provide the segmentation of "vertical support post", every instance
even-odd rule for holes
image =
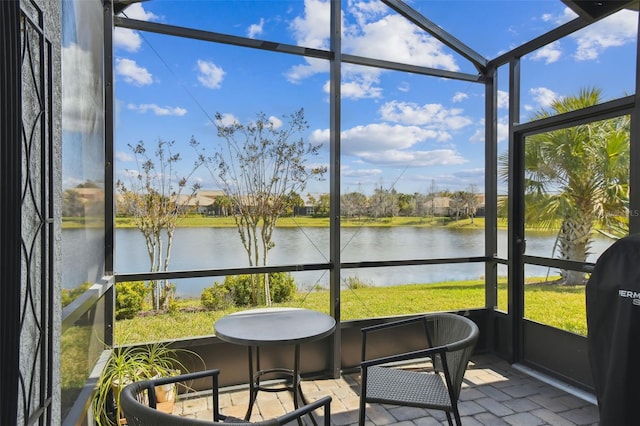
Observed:
[[[497,182],[497,70],[494,66],[485,72],[485,184],[484,192],[485,196],[485,251],[484,255],[486,259],[485,264],[485,307],[489,312],[489,325],[487,335],[487,347],[494,349],[496,340],[494,323],[494,311],[498,304],[498,278],[496,258],[498,253],[497,240],[497,217],[498,213]]]
[[[341,0],[331,0],[330,9],[330,48],[333,53],[333,57],[330,62],[330,167],[330,262],[331,266],[330,275],[330,312],[337,324],[333,337],[333,342],[331,350],[330,365],[331,375],[335,378],[340,377],[341,361],[341,339],[340,284],[341,266],[340,249],[340,158],[341,154],[340,145],[341,112],[340,108],[341,98],[340,86],[341,80]]]
[[[485,195],[485,256],[488,260],[485,264],[485,307],[492,310],[497,306],[497,265],[495,261],[498,252],[497,243],[497,72],[496,68],[490,68],[485,75]]]
[[[510,331],[507,344],[509,362],[516,362],[522,360],[522,347],[523,343],[522,332],[522,320],[524,312],[524,267],[522,259],[525,246],[524,221],[524,144],[514,132],[514,124],[520,122],[520,59],[515,59],[510,62],[509,93],[509,150],[508,217],[508,310]]]
[[[0,151],[0,203],[3,207],[0,211],[0,331],[0,369],[0,424],[17,424],[18,397],[20,330],[21,236],[22,223],[21,218],[21,180],[22,156],[21,145],[22,107],[20,3],[18,0],[0,1],[0,49],[3,53],[3,60],[0,66]]]
[[[113,160],[114,150],[114,86],[113,63],[113,7],[112,0],[105,0],[104,5],[103,23],[104,35],[104,54],[105,103],[104,107],[105,157],[104,183],[105,187],[104,212],[105,240],[104,255],[104,267],[105,275],[112,275],[114,270],[115,213],[114,208],[114,164]],[[110,291],[105,292],[104,296],[105,310],[105,320],[104,338],[106,345],[113,346],[113,341],[115,305],[115,279],[109,279]]]
[[[112,0],[107,0],[104,4],[104,55],[105,103],[104,107],[105,115],[104,119],[105,139],[105,180],[104,220],[105,228],[105,264],[104,266],[105,274],[112,274],[114,270],[114,230],[115,228],[114,195],[114,95],[113,54],[113,9]]]
[[[640,232],[640,195],[638,195],[640,191],[640,108],[638,100],[638,88],[640,88],[640,33],[638,33],[638,38],[636,56],[636,71],[635,98],[633,112],[631,116],[630,137],[630,154],[629,177],[629,234],[634,234]],[[640,26],[640,13],[638,18]]]

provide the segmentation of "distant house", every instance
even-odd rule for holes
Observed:
[[[225,192],[222,190],[204,190],[204,189],[198,191],[198,195],[210,198],[214,200],[218,197],[224,196]]]
[[[313,196],[310,194],[305,195],[307,196],[302,197],[303,201],[303,206],[294,206],[293,212],[294,216],[313,216],[315,213],[315,207],[313,201]]]
[[[431,215],[436,216],[450,216],[450,197],[434,197],[427,202],[427,208]]]
[[[451,216],[455,214],[451,207],[451,197],[434,197],[427,202],[427,209],[432,216]],[[476,202],[476,210],[474,216],[477,217],[483,217],[485,213],[485,198],[484,194],[475,194]]]
[[[198,193],[194,195],[180,195],[175,201],[178,206],[184,211],[193,212],[203,214],[207,214],[209,210],[213,207],[214,203],[214,199],[208,197],[202,196]]]
[[[475,216],[478,217],[484,217],[485,215],[485,194],[476,194],[477,206]]]

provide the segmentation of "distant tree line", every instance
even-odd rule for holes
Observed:
[[[360,192],[349,192],[341,195],[341,216],[347,219],[409,217],[450,217],[456,220],[484,215],[482,197],[472,189],[466,191],[438,191],[425,194],[417,193],[409,194],[398,192],[394,189],[377,188],[370,197]],[[303,216],[322,217],[329,217],[330,197],[328,193],[316,195],[307,194],[306,201],[296,192],[289,192],[281,201],[281,217]],[[230,195],[220,195],[215,197],[214,201],[205,214],[210,215],[227,217],[239,214]]]
[[[377,188],[372,195],[368,196],[360,192],[349,192],[341,195],[340,202],[341,216],[347,219],[409,217],[450,217],[456,219],[473,218],[482,213],[483,202],[477,193],[472,190],[466,191],[440,191],[424,194],[418,193],[408,194],[399,192],[394,189]],[[316,195],[308,194],[305,201],[299,194],[292,192],[287,196],[281,216],[300,216],[329,217],[330,197],[329,193]],[[220,196],[215,199],[212,207],[215,215],[230,216],[234,214],[229,198],[225,196]]]

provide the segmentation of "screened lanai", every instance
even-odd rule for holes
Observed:
[[[639,231],[638,171],[636,102],[638,31],[637,2],[518,2],[342,1],[206,2],[65,0],[52,5],[15,1],[2,18],[21,23],[23,38],[3,37],[22,67],[3,74],[2,83],[26,81],[17,109],[28,118],[33,104],[59,113],[61,122],[22,118],[12,135],[26,141],[12,156],[3,155],[3,165],[25,164],[32,182],[10,193],[3,189],[3,201],[16,207],[3,220],[5,240],[42,249],[23,250],[26,268],[3,268],[3,279],[24,283],[22,292],[2,290],[3,320],[15,332],[2,342],[16,351],[2,355],[17,368],[18,395],[2,403],[21,418],[57,419],[51,423],[75,424],[88,422],[95,383],[113,346],[162,341],[196,352],[207,366],[221,368],[224,387],[244,384],[246,363],[244,350],[215,336],[213,322],[230,312],[268,304],[265,293],[246,304],[222,304],[224,284],[268,273],[271,288],[290,289],[281,299],[269,292],[273,305],[319,310],[332,316],[339,325],[330,336],[301,348],[305,378],[335,378],[359,368],[362,327],[424,312],[447,311],[470,317],[481,329],[476,354],[488,354],[591,394],[594,389],[588,359],[584,289],[598,256],[619,238]],[[301,151],[292,152],[301,171],[283,187],[299,197],[282,209],[270,240],[251,257],[236,218],[242,217],[241,202],[266,189],[261,186],[242,186],[238,152],[251,143],[258,122],[273,141],[301,141]],[[176,229],[150,245],[128,201],[141,193],[175,203]],[[124,315],[116,294],[134,291],[136,282],[148,286],[143,314]],[[30,238],[23,220],[39,208],[51,211],[51,233]],[[18,350],[20,343],[31,330],[42,338],[31,355]],[[60,16],[59,58],[50,37],[50,15]],[[401,345],[412,337],[388,335],[380,345]],[[41,288],[30,284],[35,272],[51,278]],[[158,318],[156,331],[135,321],[147,317]],[[265,352],[266,360],[280,360],[284,352],[276,349]],[[213,292],[214,308],[202,306],[206,291]],[[25,172],[5,166],[2,176],[19,176]],[[61,74],[43,72],[58,59]],[[394,298],[377,290],[395,288]],[[24,299],[49,308],[33,309]],[[52,394],[61,408],[50,408]],[[29,382],[49,383],[36,390]],[[52,323],[52,332],[37,326]]]

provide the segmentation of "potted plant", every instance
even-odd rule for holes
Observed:
[[[94,416],[98,425],[114,425],[124,423],[119,402],[121,389],[128,384],[141,380],[178,375],[182,372],[187,372],[187,367],[177,358],[181,354],[189,354],[199,358],[199,356],[190,350],[171,348],[168,343],[158,342],[137,346],[129,346],[112,348],[111,353],[99,381],[96,393],[93,400]],[[156,388],[157,408],[164,411],[172,412],[176,392],[175,387],[160,389]]]

